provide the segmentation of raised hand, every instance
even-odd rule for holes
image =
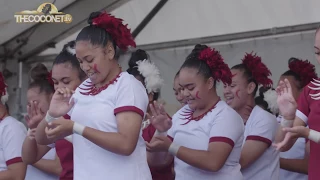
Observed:
[[[36,128],[43,118],[44,118],[45,114],[41,111],[40,107],[38,107],[38,102],[36,101],[31,101],[27,107],[27,111],[28,115],[25,118],[26,121],[29,128],[32,129]]]
[[[279,85],[276,90],[278,95],[277,101],[280,113],[285,119],[290,120],[294,120],[295,116],[295,113],[297,108],[297,104],[294,98],[292,93],[292,89],[290,83],[286,78],[284,81],[280,81],[279,84]]]
[[[164,109],[163,105],[162,104],[158,104],[155,100],[154,103],[149,105],[151,112],[151,114],[147,114],[147,117],[150,121],[153,126],[160,132],[165,132],[171,128],[172,124],[171,118],[169,117]]]
[[[60,88],[56,90],[52,98],[48,112],[50,116],[55,117],[55,118],[60,117],[66,114],[70,111],[74,104],[74,99],[71,99],[72,95],[73,95],[74,91],[67,88]]]

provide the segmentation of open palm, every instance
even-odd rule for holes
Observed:
[[[56,117],[60,117],[66,114],[70,111],[74,104],[74,100],[72,99],[71,98],[74,91],[71,90],[67,88],[59,88],[61,89],[57,89],[52,98],[49,109],[48,113],[53,117],[58,118]]]
[[[277,88],[277,92],[278,96],[277,101],[280,113],[285,119],[292,120],[294,119],[296,110],[297,108],[297,104],[293,96],[292,91],[291,85],[287,79],[283,80],[285,81],[280,81],[279,85]]]
[[[150,104],[150,109],[152,114],[147,114],[147,119],[148,117],[150,121],[153,126],[160,132],[164,132],[170,129],[172,125],[172,122],[170,117],[168,117],[168,116],[164,109],[162,104],[159,105],[157,102],[154,102],[154,104]]]

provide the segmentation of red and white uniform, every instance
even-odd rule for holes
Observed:
[[[22,162],[21,153],[24,140],[26,138],[27,130],[25,126],[22,123],[10,116],[7,117],[0,121],[0,171],[4,171],[7,170],[8,165],[14,164],[15,163]]]
[[[94,96],[80,94],[83,90],[78,88],[73,96],[76,102],[72,110],[68,113],[72,120],[82,125],[106,132],[118,132],[117,125],[116,114],[121,112],[132,111],[137,113],[144,117],[148,104],[148,98],[144,85],[133,76],[126,72],[122,72],[116,82],[108,86],[109,87],[98,94]],[[106,150],[98,146],[80,135],[73,134],[74,158],[74,180],[86,180],[90,179],[99,180],[105,179],[120,180],[152,180],[146,157],[146,147],[140,131],[140,134],[136,148],[132,154],[128,156],[119,155]],[[90,82],[89,78],[79,87],[86,88],[83,84]]]
[[[191,111],[188,105],[185,106],[178,111],[173,117],[173,124],[171,128],[168,132],[169,137],[173,138],[173,142],[178,145],[197,150],[208,150],[209,144],[211,142],[224,142],[230,144],[233,148],[223,167],[217,172],[211,172],[199,169],[190,165],[175,157],[174,162],[175,175],[175,180],[210,180],[214,179],[225,180],[242,180],[243,178],[240,169],[239,159],[240,159],[241,150],[243,139],[244,128],[243,121],[239,115],[223,101],[219,101],[214,108],[198,121],[193,120],[186,124],[185,116],[181,114],[185,112]]]
[[[281,158],[292,159],[304,159],[305,155],[305,150],[306,142],[305,138],[298,138],[298,139],[292,148],[288,151],[284,152],[280,152],[280,156]],[[281,169],[280,170],[280,175],[279,180],[308,180],[308,175],[307,175],[300,173],[293,172]]]
[[[263,142],[268,144],[269,148],[265,150],[265,152],[254,162],[248,167],[242,170],[243,175],[245,180],[279,180],[279,152],[272,146],[271,146],[275,139],[275,136],[279,126],[276,117],[270,113],[264,110],[260,106],[255,106],[252,111],[246,123],[244,135],[245,139],[243,143],[244,144],[246,140],[254,140]]]
[[[320,115],[320,101],[311,98],[310,94],[315,94],[320,93],[320,90],[313,90],[308,87],[309,86],[313,88],[313,87],[317,87],[311,83],[308,84],[310,85],[305,86],[303,90],[300,94],[298,101],[298,108],[296,112],[296,116],[303,120],[309,127],[309,128],[314,130],[320,132],[320,121],[319,123]],[[320,144],[318,144],[312,141],[310,141],[310,151],[308,171],[308,176],[309,180],[318,180],[320,176],[319,163],[320,165]]]
[[[60,177],[50,174],[46,173],[42,171],[31,165],[28,165],[26,174],[25,179],[26,180],[58,180],[59,178]],[[56,150],[53,148],[44,155],[42,159],[54,160],[56,156]]]

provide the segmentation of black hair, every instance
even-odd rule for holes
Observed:
[[[268,108],[268,104],[264,99],[264,93],[270,89],[269,87],[260,87],[259,90],[259,97],[258,95],[255,99],[255,104],[261,107],[265,110],[271,113],[272,113],[269,107]]]
[[[79,75],[79,79],[82,81],[87,77],[84,71],[81,69],[80,64],[76,57],[77,56],[70,51],[73,50],[74,52],[75,46],[75,41],[71,41],[64,45],[64,46],[62,50],[59,54],[55,59],[52,66],[60,64],[69,63],[71,64],[72,68],[74,68],[78,71]]]
[[[198,73],[202,75],[205,79],[210,79],[208,78],[212,77],[212,72],[210,68],[206,63],[205,61],[200,61],[199,59],[199,55],[201,51],[207,48],[208,48],[208,46],[199,44],[197,44],[192,51],[187,57],[185,61],[182,65],[179,71],[179,73],[182,68],[193,68],[198,70]],[[216,81],[215,80],[214,85],[216,85]]]
[[[256,80],[254,79],[252,74],[250,70],[243,64],[238,64],[234,66],[230,69],[233,69],[238,70],[243,72],[243,76],[246,78],[248,83],[249,83],[253,82],[255,85],[256,86],[253,92],[253,96],[255,96],[257,92],[258,88],[258,84]]]
[[[175,79],[179,76],[180,72],[180,69],[175,75],[174,79]]]
[[[301,78],[299,74],[289,69],[290,70],[288,70],[281,75],[282,76],[290,76],[294,78],[295,80],[299,82],[298,87],[297,87],[299,90],[303,88],[301,82],[302,84],[302,82]],[[299,61],[300,60],[294,57],[292,57],[288,60],[288,64],[290,64],[290,63],[295,61]]]
[[[129,68],[128,67],[127,72],[135,77],[139,77],[143,82],[145,81],[145,77],[140,73],[137,67],[137,62],[142,60],[146,60],[150,61],[149,59],[149,55],[144,51],[145,50],[139,49],[137,50],[131,54],[131,57],[128,62]],[[159,96],[160,96],[160,92],[153,92],[153,100],[158,100]],[[143,84],[145,85],[144,82]]]
[[[113,46],[115,52],[115,56],[116,60],[118,58],[117,51],[117,46],[111,35],[104,29],[97,26],[93,25],[93,19],[97,17],[103,13],[101,12],[94,12],[92,13],[91,13],[87,21],[89,25],[83,28],[78,35],[76,39],[76,41],[88,41],[93,45],[98,45],[102,47],[105,47],[109,41],[110,42],[111,42]]]
[[[32,81],[29,85],[29,88],[27,89],[35,88],[39,88],[39,93],[45,92],[47,94],[51,94],[55,92],[54,87],[52,83],[50,81],[49,74],[48,70],[45,65],[44,65],[40,63],[35,66],[35,67],[31,69],[30,74]]]

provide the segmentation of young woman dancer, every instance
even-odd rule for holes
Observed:
[[[81,70],[80,65],[75,55],[75,51],[74,46],[76,42],[72,41],[65,45],[63,49],[57,57],[53,63],[52,72],[52,81],[50,78],[46,81],[42,81],[36,88],[40,89],[37,91],[31,91],[30,86],[29,89],[28,94],[33,93],[37,98],[42,94],[46,97],[43,103],[47,103],[47,106],[33,104],[33,102],[30,102],[31,108],[31,112],[39,112],[41,106],[42,113],[38,113],[35,117],[30,119],[29,121],[34,129],[33,133],[35,133],[35,129],[40,121],[43,119],[44,113],[48,110],[50,101],[53,94],[54,93],[50,91],[54,85],[54,89],[62,88],[67,87],[71,89],[76,89],[86,77],[85,73]],[[33,164],[43,157],[51,148],[55,147],[58,156],[62,167],[62,171],[59,175],[61,180],[73,180],[73,147],[71,143],[64,139],[59,140],[49,146],[45,146],[37,144],[35,140],[27,138],[24,143],[22,151],[24,161],[29,164]],[[49,91],[43,91],[43,93],[40,93],[39,90],[45,90],[46,89]],[[51,82],[48,85],[48,80]],[[65,117],[69,119],[66,115]]]
[[[26,164],[22,163],[21,153],[21,149],[22,145],[27,133],[25,126],[17,120],[10,116],[5,105],[8,99],[7,85],[5,84],[3,75],[0,72],[0,95],[1,99],[0,106],[0,179],[3,180],[11,179],[24,180],[26,172]]]
[[[180,70],[179,78],[179,82],[183,89],[184,96],[188,99],[188,103],[175,114],[172,119],[172,128],[171,125],[171,120],[163,113],[155,110],[151,104],[152,115],[151,122],[157,131],[151,142],[147,144],[148,150],[152,153],[148,153],[148,162],[158,166],[164,165],[171,161],[174,156],[175,180],[192,180],[196,179],[207,180],[211,179],[230,180],[241,180],[242,176],[240,169],[239,161],[243,139],[244,126],[241,117],[223,101],[221,101],[216,92],[216,84],[221,81],[225,84],[231,84],[231,73],[229,67],[224,62],[219,52],[204,45],[196,45],[192,52],[187,58]],[[169,137],[164,133],[168,130]]]
[[[261,58],[252,53],[245,55],[241,63],[232,67],[231,70],[233,76],[231,86],[224,86],[224,96],[228,104],[240,114],[245,125],[244,139],[241,155],[240,162],[243,175],[245,180],[254,180],[259,179],[263,180],[278,179],[279,173],[279,154],[273,146],[270,145],[274,142],[276,133],[278,128],[278,124],[275,116],[262,109],[261,107],[255,105],[254,99],[259,85],[263,85],[264,87],[268,87],[272,86],[272,80],[267,77],[271,75],[271,73],[268,68],[261,62]]]
[[[133,75],[137,79],[145,86],[148,93],[149,100],[149,104],[151,104],[159,99],[160,90],[163,84],[163,80],[160,76],[159,70],[149,59],[148,55],[144,50],[138,49],[137,51],[133,52],[129,61],[129,67],[127,71],[128,73]],[[150,167],[151,174],[153,180],[173,180],[174,178],[172,168],[173,163],[172,162],[167,166],[158,168]],[[143,122],[146,122],[143,127],[142,125],[143,131],[142,135],[145,141],[150,142],[156,130],[150,123],[151,122],[147,119]],[[146,111],[150,114],[150,108]]]
[[[76,89],[75,93],[67,88],[63,88],[57,89],[53,97],[46,117],[39,125],[37,129],[36,136],[37,141],[42,144],[47,144],[57,139],[73,134],[74,158],[74,180],[81,180],[94,179],[98,180],[107,178],[117,180],[127,179],[138,180],[151,180],[151,175],[146,158],[146,148],[145,143],[141,135],[141,125],[149,102],[145,87],[135,78],[126,72],[122,72],[116,57],[118,47],[123,50],[127,50],[128,46],[135,46],[130,31],[126,26],[122,24],[122,20],[103,12],[97,12],[91,14],[88,21],[90,25],[81,30],[76,39],[76,55],[83,69],[89,78]],[[68,121],[63,119],[54,119],[60,117],[67,113],[70,115],[72,121]]]
[[[284,169],[280,171],[280,179],[297,180],[304,180],[308,179],[308,176],[304,174],[308,174],[308,159],[309,154],[306,153],[306,149],[310,144],[309,140],[306,144],[306,138],[298,138],[292,148],[288,151],[280,153],[280,168]],[[304,87],[312,81],[312,80],[317,78],[317,75],[315,71],[315,66],[308,61],[303,61],[292,57],[289,61],[289,70],[282,74],[279,81],[284,81],[284,78],[288,80],[291,86],[293,94],[294,99],[297,100]]]
[[[28,105],[27,107],[28,115],[26,118],[27,124],[29,128],[28,134],[24,142],[22,149],[24,149],[25,143],[29,142],[31,141],[35,143],[34,136],[36,127],[43,117],[43,111],[46,111],[48,109],[50,100],[54,92],[53,86],[48,79],[48,75],[49,73],[46,67],[42,64],[37,64],[31,71],[31,77],[33,81],[29,86],[27,93],[27,99]],[[49,151],[38,161],[28,166],[26,175],[25,180],[41,180],[45,179],[48,180],[57,180],[61,172],[61,166],[59,158],[56,155],[56,151],[54,148]],[[25,163],[25,158],[30,155],[22,152],[22,157]],[[34,152],[37,153],[37,151]]]
[[[320,171],[318,170],[318,166],[320,163],[320,154],[318,153],[320,150],[320,145],[317,143],[319,138],[318,137],[316,131],[320,131],[320,124],[318,120],[319,119],[320,109],[318,108],[319,102],[319,78],[313,80],[306,86],[303,89],[299,96],[298,103],[296,103],[293,94],[293,90],[290,83],[288,79],[279,82],[279,85],[277,89],[278,93],[278,103],[279,109],[282,115],[282,126],[287,128],[284,129],[285,137],[282,142],[278,143],[275,145],[278,149],[282,151],[286,151],[290,149],[295,143],[298,137],[307,137],[310,141],[310,152],[308,170],[308,180],[317,180],[320,176]],[[315,45],[314,43],[315,52],[318,63],[320,63],[320,32],[318,28],[315,37]],[[310,130],[304,127],[308,125]],[[285,131],[293,131],[287,133]]]

